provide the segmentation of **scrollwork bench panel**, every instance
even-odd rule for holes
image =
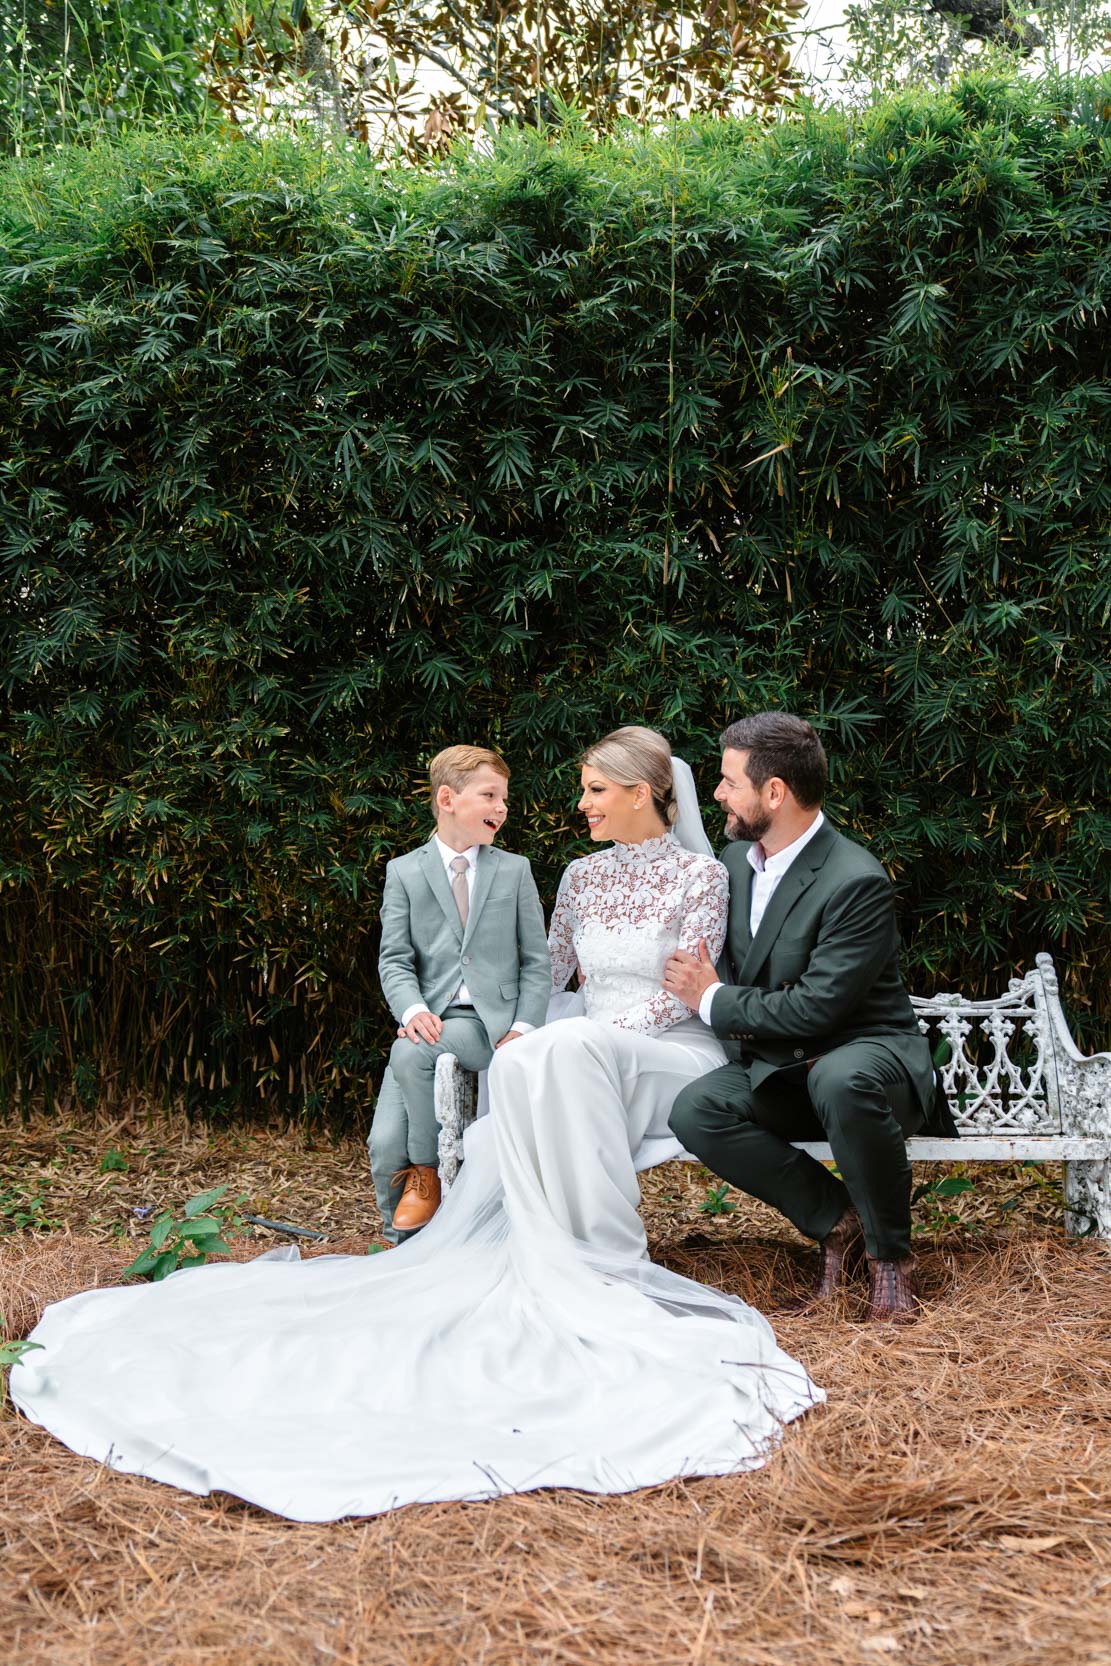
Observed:
[[[1050,955],[1038,954],[1034,970],[1010,981],[1007,992],[994,1000],[971,1002],[957,992],[912,999],[922,1030],[946,1044],[938,1050],[940,1076],[961,1136],[958,1140],[911,1137],[907,1148],[912,1161],[1062,1161],[1065,1166],[1066,1230],[1072,1235],[1111,1238],[1111,1054],[1083,1055],[1073,1039],[1060,1001],[1057,974]],[[435,1085],[441,1183],[450,1187],[462,1159],[463,1132],[476,1113],[476,1081],[449,1056],[438,1060]],[[832,1160],[827,1143],[796,1142],[820,1160]]]

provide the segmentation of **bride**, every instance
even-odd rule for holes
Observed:
[[[635,1170],[679,1154],[666,1119],[679,1088],[724,1058],[714,1036],[660,985],[664,961],[676,947],[722,951],[728,879],[704,840],[690,773],[655,731],[630,726],[605,737],[583,757],[581,803],[593,838],[611,846],[568,865],[559,888],[550,934],[555,990],[580,971],[585,1014],[551,1023],[497,1051],[489,1074],[490,1113],[467,1131],[461,1175],[428,1227],[388,1255],[299,1259],[292,1249],[182,1272],[159,1284],[89,1291],[47,1308],[32,1338],[43,1347],[12,1368],[12,1400],[76,1452],[199,1494],[222,1489],[292,1519],[322,1521],[433,1500],[474,1499],[556,1485],[613,1494],[679,1476],[721,1474],[758,1467],[780,1439],[783,1424],[825,1396],[778,1346],[765,1319],[736,1299],[656,1266],[648,1259]]]

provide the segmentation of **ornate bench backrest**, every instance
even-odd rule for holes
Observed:
[[[1006,994],[990,1001],[970,1001],[960,994],[942,993],[912,1001],[922,1029],[930,1038],[935,1060],[957,1126],[964,1134],[1056,1134],[1062,1131],[1053,1039],[1041,969],[1035,969],[1018,979],[1011,979]]]

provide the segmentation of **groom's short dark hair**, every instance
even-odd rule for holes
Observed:
[[[746,773],[755,787],[760,788],[773,776],[784,781],[803,808],[820,806],[828,779],[828,766],[825,751],[814,728],[802,718],[783,712],[762,712],[739,720],[729,725],[720,737],[721,747],[747,752]]]

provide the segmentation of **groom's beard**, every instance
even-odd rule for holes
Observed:
[[[771,826],[772,816],[767,812],[761,814],[748,821],[744,820],[731,810],[727,815],[724,829],[727,840],[734,841],[742,840],[755,843],[760,841]]]

